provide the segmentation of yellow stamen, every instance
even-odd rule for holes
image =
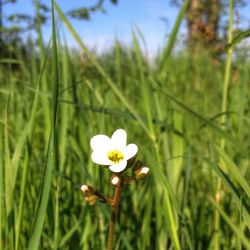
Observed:
[[[113,150],[108,152],[108,157],[113,163],[117,163],[121,161],[124,157],[122,153],[120,151],[116,150]]]

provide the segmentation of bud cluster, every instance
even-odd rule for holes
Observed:
[[[135,181],[144,179],[148,174],[149,172],[149,168],[143,165],[144,164],[140,161],[136,161],[134,165],[132,162],[130,162],[132,166],[132,175],[130,176],[125,176],[119,173],[116,173],[111,176],[110,181],[111,185],[112,185],[117,188],[123,186],[123,184],[130,184]],[[112,206],[113,202],[113,199],[106,197],[102,194],[89,185],[82,185],[81,187],[81,191],[86,202],[90,205],[94,205],[98,199],[101,203],[102,202],[106,203]]]

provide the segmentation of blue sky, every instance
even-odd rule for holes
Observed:
[[[91,48],[95,48],[99,51],[102,51],[111,46],[116,38],[126,44],[130,44],[132,39],[132,29],[136,24],[142,32],[145,38],[150,56],[155,54],[157,51],[166,41],[167,34],[169,34],[174,23],[174,21],[178,13],[178,8],[171,6],[168,0],[119,0],[117,5],[111,4],[109,0],[106,0],[104,6],[107,12],[106,14],[98,12],[92,14],[90,21],[79,21],[71,19],[73,26],[86,44]],[[5,15],[16,12],[33,14],[35,10],[32,0],[18,0],[16,5],[9,4],[5,6],[3,10]],[[90,5],[98,0],[58,0],[57,3],[62,10],[67,11],[77,7]],[[249,27],[249,23],[250,3],[244,8],[240,10],[240,21],[242,26]],[[45,40],[49,40],[51,32],[51,27],[50,22],[42,28]],[[64,29],[67,39],[67,43],[71,46],[76,46],[76,44],[69,34]],[[182,24],[181,33],[185,33],[185,24]],[[50,5],[50,0],[44,0],[43,2]]]

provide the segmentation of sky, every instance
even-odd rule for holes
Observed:
[[[92,49],[94,48],[101,52],[110,47],[111,47],[115,39],[117,39],[126,45],[132,44],[132,30],[138,27],[145,39],[149,56],[154,56],[162,47],[167,42],[167,36],[171,31],[175,20],[178,14],[178,8],[170,5],[169,0],[119,0],[117,5],[111,4],[109,0],[105,0],[104,3],[106,14],[99,12],[92,13],[90,21],[79,21],[74,19],[70,19],[71,23],[87,46]],[[35,8],[31,0],[17,0],[17,4],[9,4],[4,6],[3,12],[6,16],[13,13],[24,13],[31,14],[35,13]],[[64,12],[68,11],[78,7],[89,6],[97,2],[97,0],[56,0],[57,3]],[[250,10],[250,3],[248,3],[246,7],[239,9],[240,17],[240,25],[245,28],[250,26],[249,16]],[[60,30],[63,31],[67,39],[67,44],[72,47],[76,47],[77,45],[71,36],[66,30],[63,25],[59,23]],[[51,22],[48,22],[43,28],[43,33],[45,41],[49,41],[51,34]],[[185,34],[185,23],[183,23],[181,27],[181,33]],[[50,0],[43,0],[42,2],[50,6]]]

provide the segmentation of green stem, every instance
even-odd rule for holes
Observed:
[[[223,87],[222,103],[221,112],[225,113],[227,109],[228,99],[228,89],[230,80],[231,70],[233,47],[231,46],[228,50],[226,65],[225,72]],[[219,250],[220,248],[220,237],[219,233],[220,229],[220,215],[218,210],[215,211],[214,222],[214,248],[215,250]],[[230,0],[230,15],[229,19],[228,38],[228,44],[231,44],[233,39],[233,0]],[[222,184],[221,179],[218,179],[217,185],[217,189],[215,197],[216,202],[218,205],[221,201],[221,194]],[[221,125],[222,129],[225,129],[226,123],[226,117],[224,114],[221,119]],[[220,146],[223,151],[225,147],[225,140],[223,137],[220,142]],[[219,164],[221,165],[223,164],[221,158]]]
[[[122,188],[122,183],[120,186],[116,186],[114,195],[113,199],[112,208],[112,213],[109,225],[109,229],[107,245],[107,250],[111,250],[113,249],[113,245],[115,236],[115,226],[117,218],[117,216],[119,212],[119,205],[121,196]]]

